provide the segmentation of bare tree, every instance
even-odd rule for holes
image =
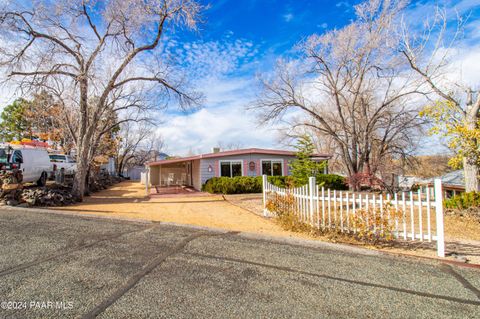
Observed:
[[[479,171],[480,161],[480,152],[478,135],[480,131],[480,93],[474,90],[471,83],[465,83],[458,77],[461,66],[454,64],[458,53],[455,48],[462,36],[465,20],[459,18],[455,20],[455,26],[450,26],[446,11],[437,7],[433,15],[425,20],[422,29],[413,28],[404,21],[402,25],[402,33],[401,52],[410,67],[424,83],[429,92],[425,92],[430,98],[438,102],[425,108],[424,113],[435,121],[435,132],[441,132],[450,141],[449,145],[458,155],[453,158],[458,160],[456,164],[462,164],[464,170],[466,191],[480,191]]]
[[[417,133],[422,121],[415,106],[407,98],[416,93],[418,87],[409,76],[397,50],[398,39],[395,37],[396,19],[406,5],[406,1],[371,1],[356,6],[357,19],[342,29],[330,31],[322,35],[312,35],[304,42],[299,44],[300,57],[292,61],[279,61],[274,76],[262,78],[263,92],[259,98],[257,107],[263,111],[263,119],[268,121],[295,115],[293,126],[308,127],[318,136],[326,136],[334,141],[348,175],[352,176],[361,173],[374,176],[383,158],[405,157],[412,151]]]
[[[230,142],[224,143],[226,142],[219,141],[217,144],[219,149],[223,151],[234,150],[238,150],[245,146],[243,144],[242,142]]]
[[[92,0],[61,0],[53,2],[42,0],[31,6],[25,6],[19,1],[13,1],[0,11],[1,41],[7,45],[0,50],[0,60],[10,79],[15,81],[24,90],[35,91],[39,89],[55,92],[56,97],[61,98],[62,112],[74,141],[78,159],[78,170],[74,184],[73,192],[79,200],[83,198],[86,174],[99,137],[111,128],[104,125],[114,113],[127,114],[125,118],[119,118],[119,122],[130,121],[128,110],[144,108],[133,97],[137,97],[136,92],[148,92],[150,96],[155,93],[159,100],[167,102],[169,97],[175,98],[182,108],[197,103],[199,95],[189,91],[184,81],[160,45],[165,33],[177,27],[195,28],[202,7],[195,0],[114,0],[103,3]]]
[[[116,156],[117,174],[123,174],[124,170],[134,166],[141,166],[150,160],[154,160],[155,152],[159,152],[163,147],[163,140],[159,135],[154,133],[154,127],[145,122],[135,123],[137,122],[128,122],[120,124],[119,138],[117,146]]]

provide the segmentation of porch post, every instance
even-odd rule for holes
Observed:
[[[192,159],[190,162],[190,186],[194,187],[193,184],[193,165],[194,161]]]

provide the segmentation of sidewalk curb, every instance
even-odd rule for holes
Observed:
[[[480,270],[480,264],[471,264],[452,260],[448,260],[438,257],[418,256],[406,253],[386,251],[379,249],[373,249],[342,243],[334,243],[311,239],[277,236],[248,232],[239,232],[234,235],[242,238],[259,240],[289,245],[313,248],[320,248],[341,251],[341,252],[354,253],[370,256],[386,256],[398,258],[406,258],[424,261],[455,265],[456,266]],[[29,211],[27,212],[46,214],[53,214],[65,216],[78,217],[86,219],[99,219],[117,222],[127,222],[141,224],[158,224],[204,231],[216,233],[227,233],[232,231],[221,228],[183,224],[172,222],[164,222],[130,218],[118,216],[113,217],[93,214],[87,214],[77,213],[70,211],[66,212],[60,210],[39,208],[19,207],[5,206],[0,208],[0,214],[2,210],[8,211],[21,212]]]

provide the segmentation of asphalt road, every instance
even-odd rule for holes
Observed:
[[[348,317],[371,318],[480,318],[480,270],[387,255],[319,243],[310,245],[255,238],[236,233],[228,233],[153,223],[141,223],[24,211],[0,211],[0,318],[55,318],[59,317],[112,318],[342,318]]]

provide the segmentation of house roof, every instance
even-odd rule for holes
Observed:
[[[253,154],[278,155],[290,156],[294,156],[297,154],[293,151],[279,150],[266,149],[254,148],[250,148],[248,149],[243,149],[226,151],[214,153],[210,153],[187,157],[184,157],[158,161],[147,163],[148,166],[153,166],[158,165],[175,163],[194,160],[212,158],[240,155]],[[325,154],[313,154],[312,158],[319,160],[331,158],[331,155]]]
[[[464,188],[465,186],[464,170],[457,170],[444,174],[446,175],[441,176],[442,184],[450,186],[460,187]]]
[[[465,188],[465,184],[464,171],[462,170],[457,170],[445,174],[439,177],[427,179],[426,178],[422,184],[433,185],[434,181],[436,178],[440,178],[444,187],[463,189]]]

